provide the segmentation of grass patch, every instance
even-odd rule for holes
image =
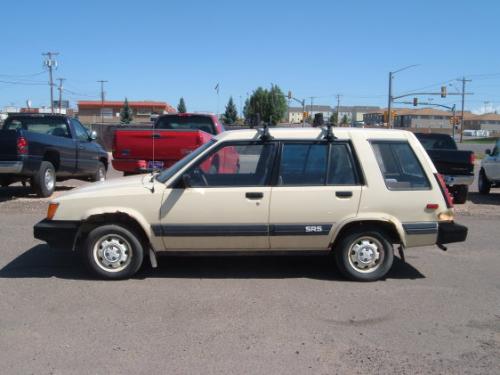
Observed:
[[[463,143],[476,144],[492,144],[496,142],[498,138],[496,137],[488,137],[484,138],[480,138],[463,140],[462,144]]]

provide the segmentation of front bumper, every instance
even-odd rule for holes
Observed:
[[[464,185],[470,185],[472,184],[474,180],[474,176],[472,175],[445,175],[444,178],[445,182],[447,186]]]
[[[23,161],[0,161],[0,174],[20,174],[23,169],[24,164]]]
[[[72,250],[78,230],[80,226],[80,221],[73,221],[51,220],[45,219],[34,225],[34,238],[47,242],[50,247],[58,249],[67,249]]]
[[[452,222],[439,222],[438,227],[438,237],[436,243],[441,245],[444,244],[459,242],[463,242],[466,240],[468,232],[468,228],[462,225]]]

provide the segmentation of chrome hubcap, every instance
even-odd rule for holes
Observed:
[[[104,270],[110,272],[117,272],[126,268],[130,263],[132,255],[131,244],[124,238],[117,234],[112,234],[101,237],[95,244],[93,251],[94,258],[98,266]]]
[[[45,172],[44,177],[44,181],[45,185],[48,190],[52,190],[54,187],[55,180],[53,172],[49,169],[48,168]]]
[[[99,168],[98,175],[98,181],[105,181],[105,173],[103,169],[101,168]]]
[[[356,240],[351,246],[349,250],[349,264],[358,271],[361,272],[367,273],[375,271],[380,265],[383,258],[383,247],[379,240],[372,237],[365,236]]]

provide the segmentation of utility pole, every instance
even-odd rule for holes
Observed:
[[[48,68],[49,72],[49,76],[50,96],[50,101],[51,111],[52,115],[54,113],[53,96],[53,89],[54,85],[53,80],[53,68],[58,66],[57,65],[57,61],[53,58],[56,56],[60,54],[57,52],[47,52],[41,54],[46,57],[44,64]]]
[[[59,92],[59,101],[58,99],[59,114],[63,113],[62,112],[62,99],[63,81],[66,79],[64,78],[57,78],[57,79],[59,82],[58,90]]]
[[[101,85],[101,123],[103,123],[104,122],[103,117],[103,110],[105,98],[104,83],[106,83],[109,81],[105,80],[98,80],[97,83],[98,81]]]
[[[393,73],[391,72],[389,72],[389,82],[388,93],[388,97],[387,116],[388,114],[387,121],[387,126],[388,128],[392,128],[392,111],[391,113],[392,107],[392,99],[393,101],[392,94],[392,81]]]
[[[339,119],[339,111],[340,103],[340,99],[342,95],[341,94],[337,94],[336,96],[337,100],[337,104],[336,113],[337,123],[336,125],[338,126],[340,122]]]
[[[460,135],[460,142],[461,144],[463,140],[464,120],[464,116],[465,96],[465,92],[466,82],[471,82],[471,80],[467,80],[465,77],[461,77],[463,78],[457,80],[462,82],[462,86],[461,111],[461,116]]]

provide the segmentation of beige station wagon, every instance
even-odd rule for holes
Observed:
[[[92,184],[69,192],[49,203],[48,216],[34,227],[35,237],[45,241],[51,246],[81,251],[91,269],[100,276],[109,279],[127,278],[135,274],[147,256],[155,268],[158,254],[207,254],[332,253],[341,272],[351,280],[372,281],[384,277],[392,266],[395,245],[404,258],[403,249],[436,244],[443,249],[446,243],[465,241],[468,229],[453,222],[452,200],[442,179],[416,137],[411,132],[392,130],[333,128],[314,128],[286,129],[270,129],[229,131],[221,134],[169,168],[158,173],[121,178]]]

